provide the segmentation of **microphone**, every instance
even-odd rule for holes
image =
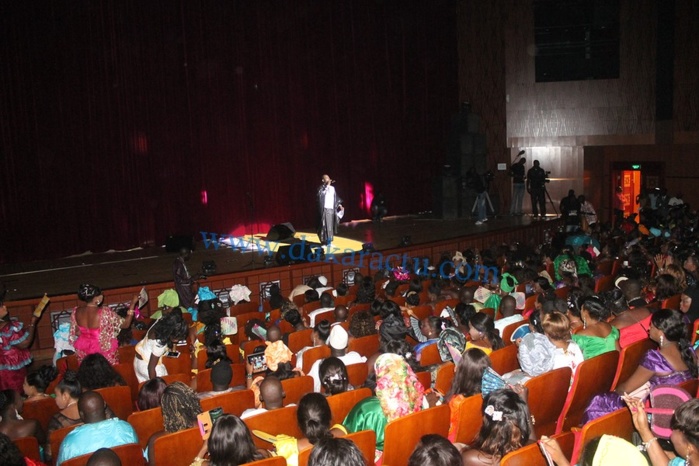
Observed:
[[[519,150],[518,156],[520,156],[524,154],[525,154],[526,151],[525,150],[521,150],[520,152]]]

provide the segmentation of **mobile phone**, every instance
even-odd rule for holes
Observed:
[[[264,353],[254,353],[256,354],[251,354],[247,356],[248,363],[252,365],[252,372],[255,373],[262,372],[267,370],[266,359]]]
[[[180,352],[178,351],[170,351],[166,353],[166,356],[172,358],[179,358],[180,354]]]
[[[540,442],[537,442],[541,451],[545,458],[548,466],[555,466],[555,462],[553,461],[551,456],[543,444],[542,441],[538,441]]]
[[[201,436],[202,436],[202,440],[207,440],[211,433],[212,428],[216,421],[223,415],[223,411],[221,407],[218,407],[211,410],[203,412],[197,415],[197,421]]]

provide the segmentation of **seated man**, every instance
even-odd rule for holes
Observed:
[[[308,313],[309,322],[311,327],[315,327],[316,323],[315,320],[317,315],[329,311],[333,310],[335,308],[333,296],[329,293],[323,293],[320,298],[320,306],[319,308]]]
[[[501,336],[505,327],[513,323],[524,320],[523,315],[515,313],[516,309],[516,300],[512,295],[507,295],[502,298],[499,309],[499,312],[502,317],[499,319],[495,320],[494,324],[495,328],[499,331]]]
[[[133,427],[127,422],[116,418],[106,419],[106,404],[100,394],[91,390],[82,394],[78,401],[78,408],[80,416],[85,424],[77,427],[67,434],[60,446],[56,466],[69,459],[82,455],[94,452],[101,448],[108,448],[133,443],[138,443],[138,439]]]
[[[283,406],[283,400],[286,396],[280,380],[276,377],[272,376],[267,376],[260,385],[259,392],[260,407],[246,409],[239,418],[244,419],[270,410],[281,409]]]
[[[237,388],[229,387],[233,377],[232,365],[226,361],[219,361],[211,368],[210,378],[212,385],[212,390],[198,393],[197,395],[199,399],[203,399],[237,390],[244,387]]]

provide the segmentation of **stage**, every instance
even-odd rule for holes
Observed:
[[[165,246],[147,249],[138,248],[126,251],[112,251],[101,253],[88,253],[56,260],[16,264],[5,264],[0,267],[0,280],[8,289],[7,302],[37,297],[47,293],[52,296],[75,293],[79,284],[88,282],[109,289],[172,281],[172,264],[177,254],[165,252]],[[387,217],[380,223],[363,220],[341,224],[333,246],[339,249],[360,250],[363,243],[372,243],[374,248],[379,251],[398,247],[404,237],[408,236],[412,245],[426,244],[476,234],[491,233],[529,225],[534,221],[528,216],[517,217],[505,216],[489,219],[484,225],[476,226],[473,219],[442,220],[418,215]],[[216,265],[216,275],[279,267],[273,260],[271,265],[265,265],[266,251],[262,251],[221,245],[216,249],[211,243],[206,248],[201,234],[195,236],[196,244],[191,260],[187,264],[191,274],[200,273],[203,261],[214,261]],[[296,234],[298,240],[305,235],[309,242],[318,242],[312,228],[304,227]],[[266,232],[260,232],[253,238],[247,238],[248,242],[267,245],[264,239]],[[270,243],[269,248],[272,256],[278,245]]]

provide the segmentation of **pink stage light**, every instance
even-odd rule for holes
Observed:
[[[371,210],[371,204],[373,200],[374,196],[374,190],[373,186],[370,182],[366,181],[364,184],[364,192],[361,196],[361,200],[360,204],[362,208],[366,213],[370,214]]]
[[[208,203],[208,194],[206,190],[201,190],[201,201],[202,205],[207,205]]]

